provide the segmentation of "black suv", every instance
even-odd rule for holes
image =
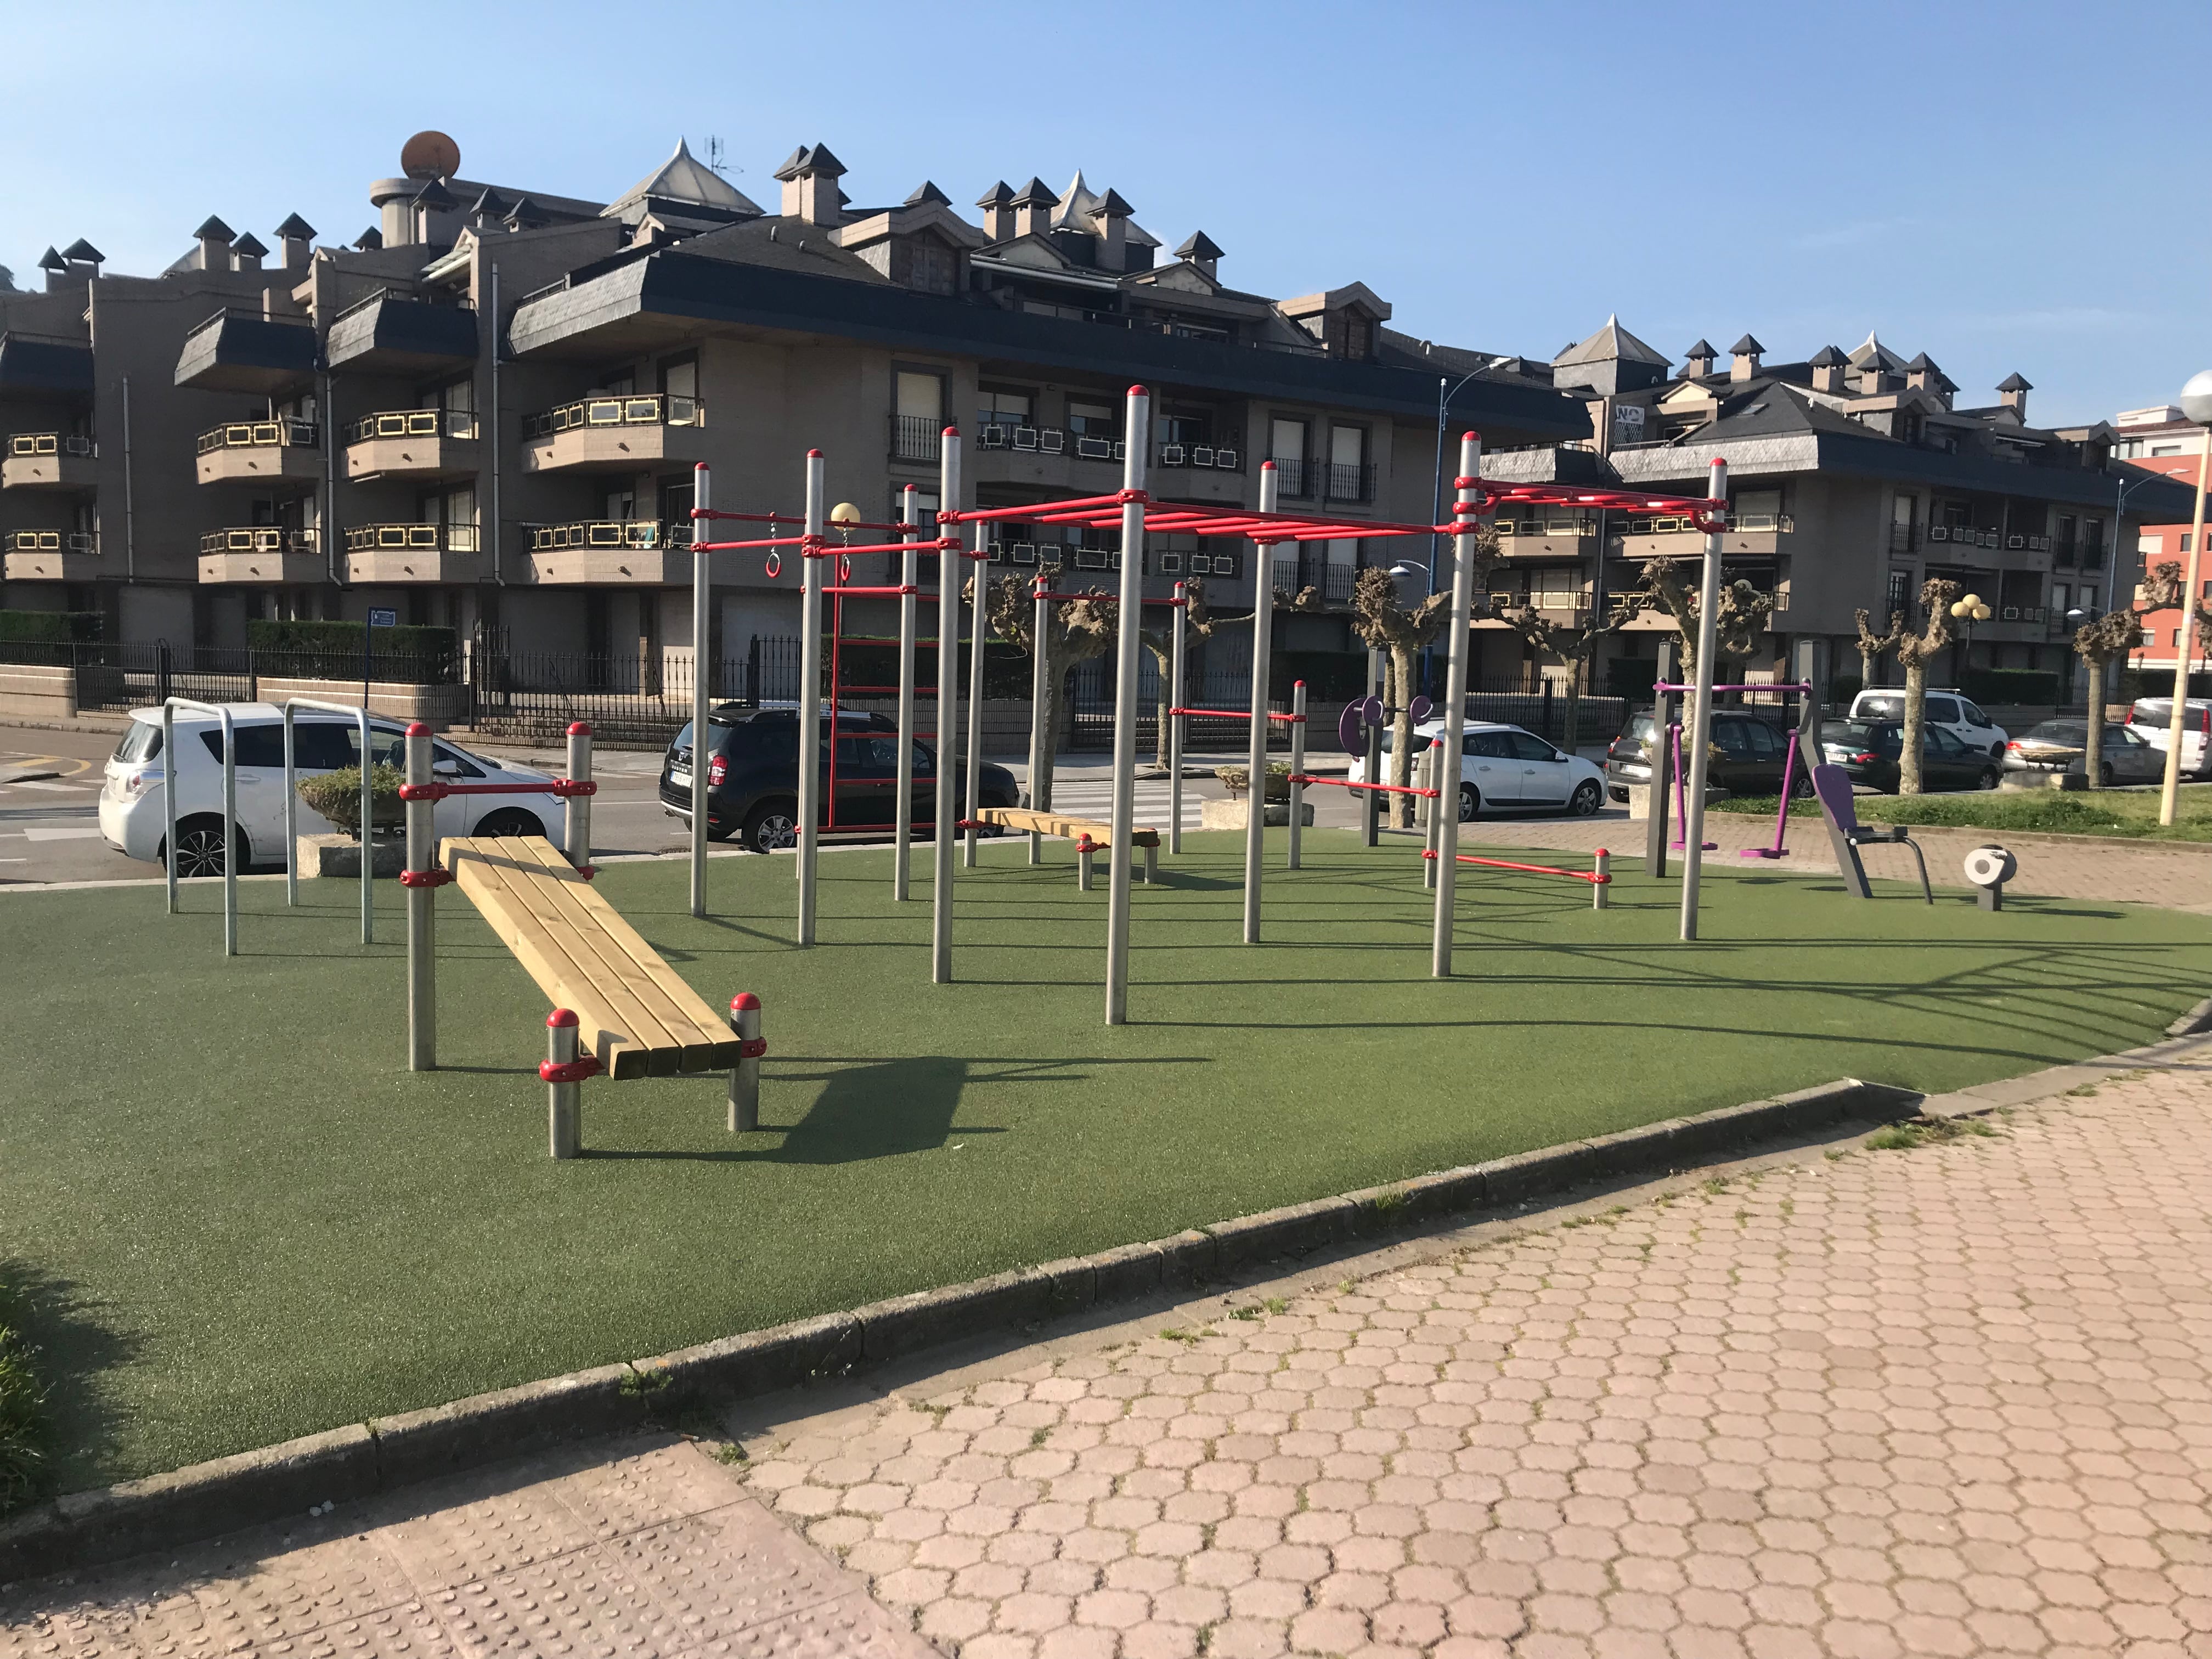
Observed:
[[[1779,793],[1794,729],[1772,718],[1737,708],[1716,708],[1711,722],[1711,742],[1720,753],[1709,763],[1711,783],[1738,796],[1774,796]],[[1638,711],[1608,750],[1606,768],[1609,795],[1614,801],[1626,801],[1631,786],[1648,786],[1651,772],[1649,745],[1653,740],[1655,715],[1649,710]],[[1812,793],[1811,779],[1801,757],[1791,771],[1793,799],[1808,799]]]
[[[728,706],[709,713],[708,837],[720,842],[736,836],[750,850],[766,853],[791,844],[796,834],[798,775],[798,713]],[[825,720],[818,763],[825,830],[889,836],[893,830],[898,744],[896,723],[885,714],[839,711],[836,723],[836,799],[830,802],[831,732]],[[687,723],[667,750],[659,781],[659,799],[672,815],[688,821],[692,801],[693,728]],[[933,821],[936,783],[935,753],[928,744],[915,742],[913,769],[913,823],[922,834]],[[1012,773],[988,762],[981,768],[981,805],[1012,808],[1020,805],[1020,792]]]

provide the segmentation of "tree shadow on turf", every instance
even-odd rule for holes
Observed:
[[[143,1345],[141,1339],[107,1322],[100,1304],[72,1281],[15,1259],[0,1259],[0,1326],[16,1329],[29,1349],[32,1371],[44,1389],[44,1468],[36,1472],[35,1493],[80,1489],[96,1482],[122,1421],[97,1379],[136,1360]],[[0,1514],[5,1514],[4,1491],[0,1491]]]

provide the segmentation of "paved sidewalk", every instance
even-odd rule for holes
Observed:
[[[1913,1150],[1800,1149],[1628,1194],[1432,1237],[908,1382],[845,1383],[748,1407],[750,1464],[732,1471],[692,1444],[630,1441],[511,1467],[155,1561],[0,1594],[0,1653],[179,1655],[948,1654],[964,1659],[1139,1659],[1293,1653],[1484,1659],[1858,1659],[1910,1654],[2204,1659],[2212,1635],[2212,1042],[2150,1074],[2124,1073]]]

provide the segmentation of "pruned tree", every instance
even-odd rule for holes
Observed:
[[[1646,562],[1638,586],[1620,598],[1609,625],[1619,628],[1644,610],[1663,610],[1674,622],[1678,635],[1682,682],[1694,685],[1698,680],[1700,592],[1685,579],[1685,572],[1697,568],[1672,556],[1661,556]],[[1715,617],[1717,656],[1722,659],[1746,660],[1756,652],[1759,637],[1767,631],[1773,611],[1773,596],[1761,592],[1747,580],[1722,584]],[[1686,728],[1696,730],[1696,698],[1693,692],[1685,698]],[[1722,682],[1717,661],[1713,680]]]
[[[1869,612],[1863,608],[1856,612],[1858,647],[1862,660],[1861,689],[1871,688],[1875,683],[1875,670],[1883,655],[1894,648],[1905,635],[1905,615],[1899,610],[1890,612],[1887,631],[1877,635],[1871,628]]]
[[[1566,681],[1564,714],[1565,746],[1571,754],[1578,743],[1577,720],[1583,667],[1601,641],[1621,623],[1623,614],[1618,610],[1605,617],[1593,611],[1589,622],[1579,624],[1558,622],[1528,605],[1507,614],[1505,619],[1531,651],[1565,664],[1572,670]]]
[[[2179,607],[2184,598],[2183,567],[2177,562],[2165,561],[2153,567],[2132,605],[2109,612],[2082,625],[2075,635],[2074,648],[2088,670],[2084,769],[2086,787],[2101,787],[2103,734],[2106,721],[2107,670],[2112,662],[2123,659],[2145,641],[2142,617],[2154,611]],[[2201,596],[2194,607],[2201,625],[2209,615]]]
[[[1056,602],[1050,609],[1051,623],[1043,641],[1035,639],[1033,579],[1012,574],[1003,575],[986,588],[988,619],[992,633],[1020,644],[1026,652],[1044,652],[1043,701],[1032,715],[1046,740],[1040,744],[1036,773],[1030,781],[1030,805],[1039,810],[1050,810],[1055,757],[1064,725],[1067,681],[1078,665],[1104,654],[1115,643],[1115,606],[1106,589],[1096,586],[1084,590],[1080,598]],[[1057,590],[1063,567],[1056,562],[1039,567],[1047,588]],[[963,597],[972,605],[975,576],[963,588]]]
[[[1389,783],[1401,789],[1410,786],[1412,763],[1412,720],[1410,709],[1417,653],[1437,637],[1450,618],[1451,593],[1448,589],[1430,593],[1411,607],[1401,601],[1395,580],[1388,569],[1372,566],[1361,570],[1354,580],[1350,609],[1352,628],[1367,646],[1385,653],[1384,700],[1394,710]],[[1471,539],[1474,593],[1483,594],[1499,549],[1495,526],[1486,526]],[[1402,828],[1413,823],[1412,796],[1389,795],[1389,822]],[[1447,768],[1446,788],[1455,792],[1457,775]]]
[[[1965,591],[1960,583],[1943,578],[1929,578],[1922,587],[1919,599],[1926,619],[1920,632],[1902,634],[1895,647],[1897,657],[1905,671],[1905,711],[1899,763],[1899,794],[1922,793],[1921,759],[1924,729],[1924,701],[1929,666],[1952,641],[1949,607]]]

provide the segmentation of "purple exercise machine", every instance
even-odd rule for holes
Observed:
[[[1800,748],[1808,744],[1805,763],[1808,770],[1817,763],[1818,715],[1812,697],[1814,688],[1809,682],[1713,685],[1712,692],[1797,692],[1802,699],[1798,731],[1787,749],[1772,847],[1741,849],[1740,857],[1775,860],[1789,856],[1784,840]],[[1677,823],[1687,823],[1681,750],[1681,726],[1679,720],[1669,724],[1668,735],[1672,750]],[[1677,683],[1656,682],[1654,693],[1689,693],[1697,688]],[[1685,841],[1678,836],[1668,842],[1672,848],[1684,848]],[[1716,842],[1703,842],[1703,850],[1717,850]]]

